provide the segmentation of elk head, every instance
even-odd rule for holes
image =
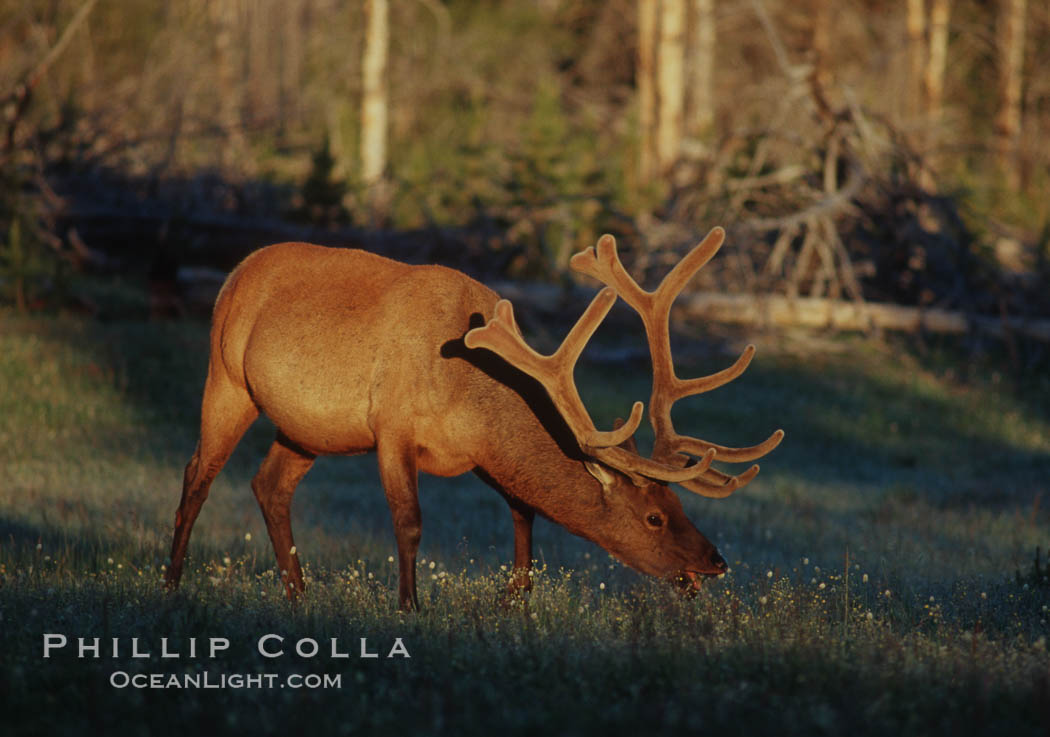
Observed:
[[[605,234],[595,247],[572,257],[570,267],[605,284],[555,352],[547,357],[536,352],[524,340],[515,320],[511,303],[503,299],[496,304],[493,317],[486,324],[465,334],[467,348],[487,348],[541,383],[568,426],[587,459],[587,468],[601,485],[606,524],[575,530],[570,520],[555,520],[597,543],[631,567],[651,575],[674,580],[697,589],[703,577],[723,573],[727,565],[715,547],[686,517],[679,499],[667,486],[672,482],[702,496],[725,498],[757,476],[758,464],[738,475],[728,475],[712,467],[714,461],[741,462],[755,460],[774,449],[785,435],[778,429],[763,444],[737,449],[676,433],[669,411],[676,400],[720,387],[744,372],[755,353],[750,344],[732,366],[709,376],[685,380],[676,377],[671,355],[669,321],[671,305],[691,277],[711,259],[724,241],[724,230],[716,228],[672,269],[655,291],[644,291],[626,271],[618,257],[613,237]],[[598,431],[581,400],[573,379],[573,370],[582,350],[619,296],[641,316],[649,344],[654,374],[648,415],[656,437],[651,457],[640,455],[632,438],[642,420],[643,402],[635,402],[628,420],[607,431]]]

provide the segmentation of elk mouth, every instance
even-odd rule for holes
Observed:
[[[674,578],[675,583],[683,593],[692,594],[700,590],[705,579],[716,577],[724,572],[724,570],[720,570],[708,572],[702,572],[691,570],[684,570]]]

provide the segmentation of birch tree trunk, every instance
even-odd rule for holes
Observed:
[[[387,82],[387,60],[389,40],[388,11],[388,0],[366,0],[366,26],[363,65],[363,94],[361,128],[361,146],[362,178],[365,184],[374,188],[380,184],[386,168],[388,115]]]
[[[661,0],[657,75],[658,118],[657,127],[657,154],[660,174],[666,174],[678,159],[680,154],[684,119],[685,61],[685,27],[686,23],[685,0]]]
[[[904,114],[917,118],[923,113],[924,83],[924,71],[926,59],[926,23],[925,0],[907,0],[906,19],[907,52],[908,62],[908,90]]]
[[[700,137],[710,133],[714,122],[714,103],[713,82],[714,60],[716,38],[715,33],[714,0],[693,0],[693,25],[689,93],[687,100],[689,104],[688,124],[689,134]]]
[[[282,25],[279,48],[278,122],[280,135],[286,135],[289,128],[297,124],[299,120],[299,96],[298,91],[301,85],[301,61],[303,45],[302,11],[301,0],[287,0],[280,4]]]
[[[928,122],[935,131],[941,121],[943,104],[943,90],[947,56],[950,4],[949,0],[932,0],[930,13],[929,36],[929,55],[927,61],[925,80],[926,108]]]
[[[657,104],[655,84],[655,61],[658,19],[659,0],[638,0],[638,45],[636,71],[636,82],[639,110],[639,183],[644,186],[652,181],[656,167],[656,153],[655,146],[656,134]]]
[[[1009,186],[1015,189],[1020,187],[1020,177],[1018,157],[1018,146],[1022,121],[1021,116],[1022,82],[1026,20],[1026,0],[1000,0],[998,32],[1000,63],[1000,83],[999,106],[995,122],[997,151],[1000,166]]]

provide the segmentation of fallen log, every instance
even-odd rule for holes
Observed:
[[[677,308],[684,316],[729,323],[774,327],[794,326],[852,331],[885,330],[889,331],[964,334],[974,331],[1000,338],[1011,336],[1023,336],[1050,343],[1050,321],[1011,317],[968,316],[962,312],[878,303],[847,301],[807,297],[790,298],[780,295],[754,295],[699,292],[681,296]]]
[[[915,333],[920,332],[958,334],[977,332],[999,338],[1022,336],[1050,343],[1050,320],[1013,317],[970,316],[958,311],[878,303],[807,297],[790,298],[782,295],[731,294],[703,291],[681,295],[675,306],[674,315],[680,318],[765,327],[801,327],[863,332],[877,330]],[[489,282],[499,294],[526,309],[558,311],[566,301],[585,302],[593,297],[594,291],[579,286],[568,289],[556,285],[507,282]]]

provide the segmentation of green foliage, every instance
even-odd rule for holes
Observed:
[[[323,225],[333,225],[345,223],[350,215],[342,203],[347,191],[346,183],[334,177],[333,173],[336,163],[331,151],[330,141],[326,135],[321,146],[312,154],[310,171],[301,189],[301,202],[292,214],[297,219]]]
[[[597,162],[593,135],[588,135],[572,126],[562,106],[560,86],[554,78],[544,78],[537,86],[530,116],[523,124],[520,148],[510,153],[508,177],[503,184],[509,196],[509,209],[525,215],[513,225],[517,231],[510,237],[526,247],[532,265],[548,275],[566,271],[572,254],[593,244],[592,232],[598,227],[603,204],[608,198]]]
[[[36,199],[24,193],[25,184],[12,165],[0,177],[0,303],[14,304],[19,311],[25,311],[41,290],[46,279],[54,286],[61,266],[53,251],[45,247],[40,235]]]

